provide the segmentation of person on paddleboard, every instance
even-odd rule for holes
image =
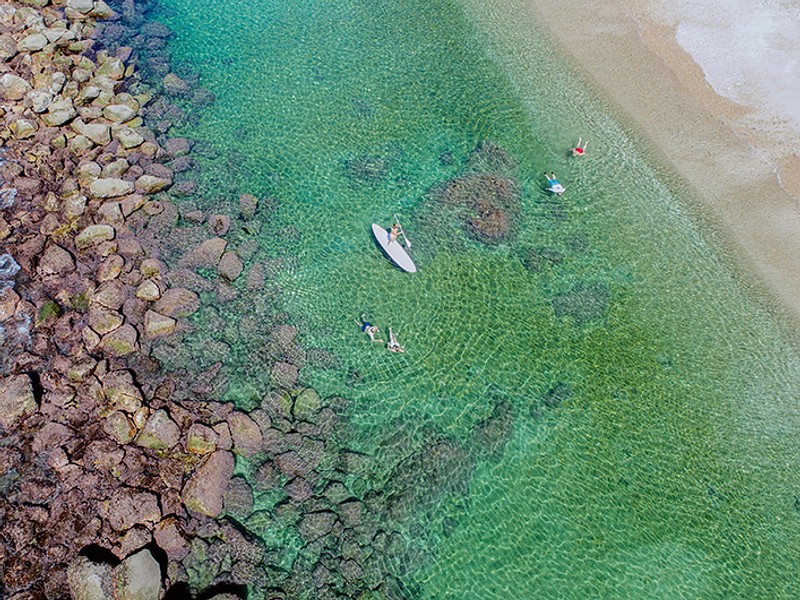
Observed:
[[[384,340],[380,339],[376,339],[375,335],[379,333],[379,328],[368,321],[366,321],[365,314],[361,314],[361,324],[357,320],[356,323],[360,325],[362,331],[367,334],[372,342],[384,343]]]
[[[391,327],[389,327],[389,335],[390,339],[387,345],[387,347],[390,351],[395,352],[403,353],[404,349],[398,342],[395,336]]]
[[[390,231],[389,238],[389,243],[395,242],[401,232],[399,224],[395,222],[392,226]]]
[[[545,173],[548,185],[547,190],[559,196],[565,192],[565,188],[563,186],[557,179],[554,173],[549,174]]]

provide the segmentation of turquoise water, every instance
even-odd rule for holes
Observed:
[[[178,63],[195,71],[217,100],[195,123],[175,132],[210,142],[197,206],[228,206],[243,192],[271,198],[276,209],[232,236],[233,246],[258,240],[252,262],[271,265],[266,303],[300,327],[304,346],[326,349],[339,358],[335,368],[307,365],[301,379],[325,395],[343,395],[352,431],[351,449],[374,455],[376,467],[357,490],[384,486],[400,458],[391,448],[399,434],[408,455],[437,433],[465,445],[473,469],[464,493],[443,495],[399,523],[426,553],[398,576],[417,598],[794,598],[800,543],[798,445],[798,353],[786,326],[731,268],[710,230],[694,216],[681,186],[579,81],[532,23],[521,47],[498,45],[501,21],[480,16],[474,6],[453,1],[245,1],[164,0],[159,16],[178,34],[170,46]],[[436,190],[451,178],[488,170],[519,182],[519,206],[512,213],[513,235],[498,244],[483,244],[464,230],[467,209],[443,204]],[[233,327],[195,339],[198,345],[233,337],[225,368],[232,374],[225,398],[248,408],[270,384],[254,364],[256,347]],[[411,276],[392,268],[370,239],[370,223],[388,224],[394,212],[403,220],[420,272]],[[500,405],[510,407],[514,428],[503,453],[487,453],[471,443],[475,430]],[[369,342],[353,322],[362,312],[384,329],[392,325],[407,352],[399,356]],[[481,141],[498,145],[512,158],[508,163],[470,166],[470,155]],[[569,191],[558,200],[543,192],[543,172],[554,170]],[[245,323],[251,307],[233,303],[215,309],[229,323]],[[565,151],[581,135],[593,141],[587,159],[569,160]],[[529,250],[544,248],[546,257],[532,260]]]

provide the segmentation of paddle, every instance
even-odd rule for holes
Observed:
[[[395,213],[394,217],[400,231],[400,232],[403,236],[406,246],[409,250],[412,246],[412,245],[410,241],[407,237],[402,226],[399,221],[396,214]]]

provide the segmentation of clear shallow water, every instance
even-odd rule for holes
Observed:
[[[260,225],[258,258],[283,266],[270,282],[282,290],[277,304],[300,326],[306,346],[329,349],[341,359],[339,369],[304,368],[301,378],[324,394],[350,398],[348,416],[356,433],[351,448],[373,454],[380,466],[365,485],[380,486],[398,459],[386,448],[398,432],[419,445],[431,428],[466,444],[474,427],[491,414],[500,399],[511,403],[514,433],[502,457],[474,454],[475,470],[467,495],[445,499],[402,524],[430,551],[402,579],[421,598],[714,598],[793,597],[800,546],[798,447],[798,355],[783,325],[772,318],[733,273],[679,196],[680,188],[625,134],[603,102],[584,89],[535,28],[503,47],[502,5],[446,2],[228,2],[168,0],[159,16],[178,34],[170,48],[218,98],[198,123],[179,133],[210,141],[219,157],[205,161],[202,206],[209,208],[246,192],[274,198],[277,210]],[[498,144],[513,157],[522,194],[516,238],[500,245],[485,246],[464,233],[459,216],[441,208],[429,190],[465,172],[469,155],[482,140]],[[387,223],[395,211],[402,217],[421,271],[413,277],[392,269],[370,240],[370,222]],[[244,404],[267,385],[246,344],[233,348],[227,367],[233,375],[227,398]],[[369,343],[352,320],[364,312],[381,327],[393,326],[408,351],[400,357]],[[564,259],[533,272],[523,265],[529,248],[555,249]],[[544,195],[542,171],[555,170],[569,191],[561,201]],[[577,287],[586,319],[556,315],[556,308]],[[570,162],[564,151],[581,135],[592,140],[588,159]],[[239,307],[222,305],[216,311],[232,324],[248,318]],[[568,390],[554,403],[552,390]],[[216,340],[213,330],[197,344]]]

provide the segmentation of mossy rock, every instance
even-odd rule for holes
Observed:
[[[137,348],[137,341],[138,335],[134,327],[129,324],[124,324],[119,328],[104,336],[100,343],[100,348],[109,355],[117,357],[125,356],[134,352]]]
[[[295,419],[305,421],[313,422],[316,415],[322,406],[322,403],[319,395],[315,389],[309,387],[301,391],[294,400],[293,415]]]
[[[36,323],[37,326],[50,320],[57,318],[61,313],[61,307],[54,301],[51,300],[44,303],[40,308],[37,316]]]
[[[89,296],[87,292],[81,292],[70,297],[70,302],[71,308],[79,312],[83,313],[87,311],[90,303]]]

